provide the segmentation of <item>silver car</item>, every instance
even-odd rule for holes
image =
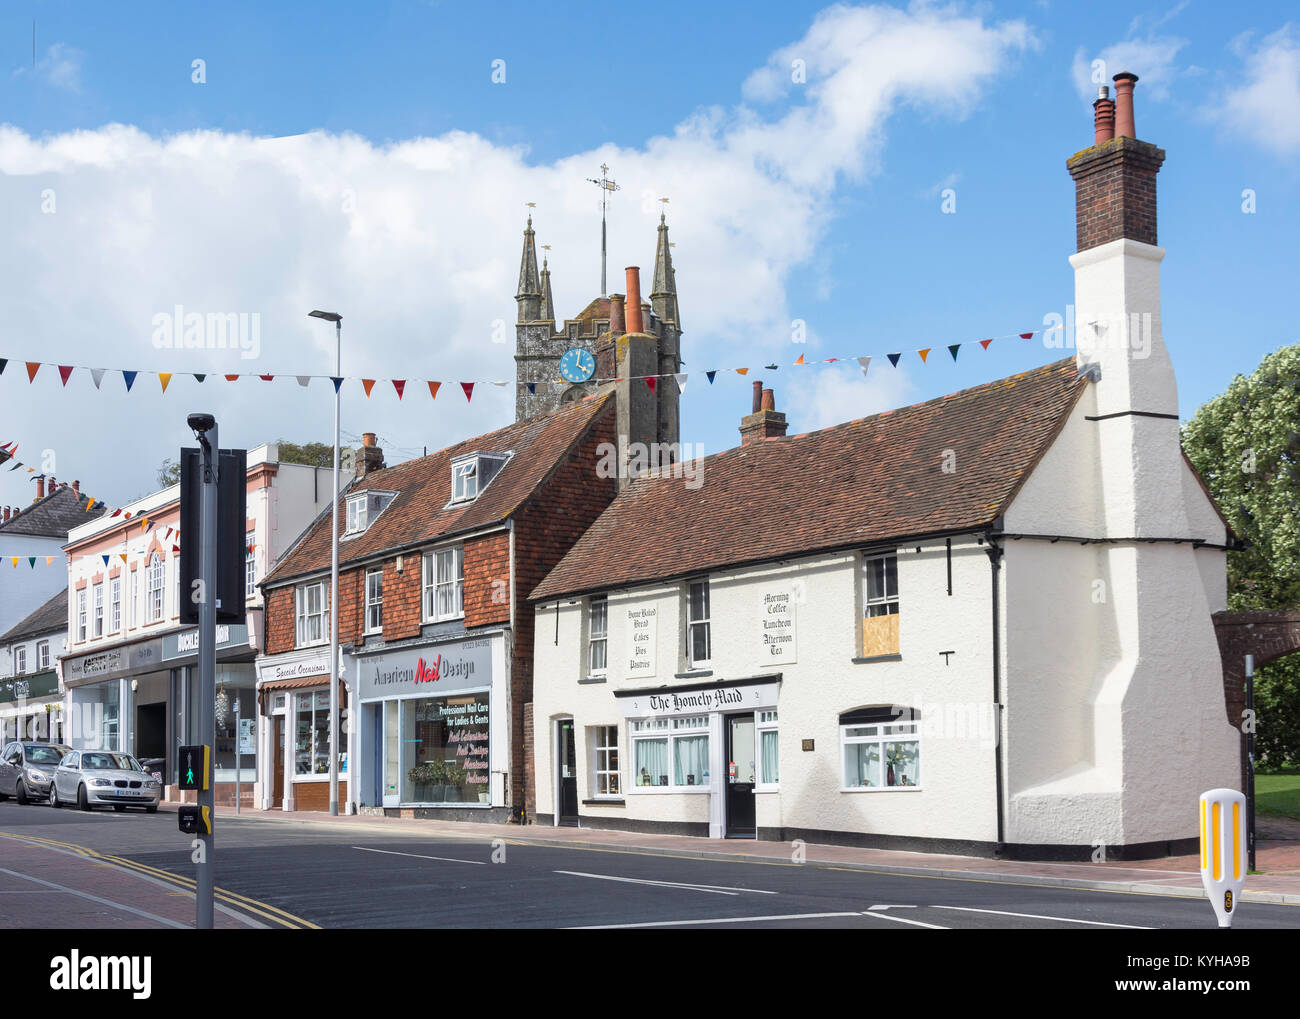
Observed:
[[[161,797],[161,785],[129,754],[108,751],[72,750],[64,756],[54,774],[49,793],[49,802],[52,807],[75,804],[82,810],[92,810],[95,806],[110,805],[119,812],[128,807],[142,807],[149,813],[156,813]]]
[[[62,757],[72,749],[68,746],[32,741],[16,741],[5,745],[0,751],[0,800],[8,799],[12,794],[21,805],[32,802],[44,802],[48,799],[52,776]]]

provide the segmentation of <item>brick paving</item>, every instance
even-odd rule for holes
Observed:
[[[193,928],[195,919],[193,894],[148,876],[71,850],[5,837],[0,842],[0,929],[146,929]],[[223,912],[218,908],[215,919],[217,929],[246,929],[263,924]]]

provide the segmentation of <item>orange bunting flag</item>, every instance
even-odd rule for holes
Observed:
[[[801,353],[798,359],[793,363],[796,365],[802,365],[806,364],[803,353]]]
[[[120,556],[121,561],[125,564],[128,558],[127,554],[123,553]]]
[[[47,556],[45,560],[47,566],[51,565],[54,560],[54,556]]]
[[[58,370],[64,387],[66,387],[67,382],[75,366],[67,366],[59,365]]]
[[[97,500],[92,497],[90,497],[85,508],[85,512],[89,512],[90,510],[95,504]]]
[[[159,373],[159,378],[161,386],[161,391],[165,393],[172,377],[172,373]]]
[[[362,379],[363,387],[368,399],[376,380],[372,379]]]
[[[29,383],[34,382],[34,379],[41,365],[39,362],[26,362],[26,366],[29,377]]]
[[[460,384],[465,394],[468,403],[471,399],[475,383],[469,382],[461,382]]]
[[[223,377],[229,382],[237,381],[241,376],[238,374],[228,374]]]
[[[747,368],[737,368],[736,370],[738,374],[742,375],[746,375],[749,369]]]
[[[992,338],[979,341],[983,349],[987,350],[989,345],[994,340]]]
[[[917,351],[923,362],[923,363],[927,361],[928,354],[932,348],[925,348]]]
[[[403,395],[406,382],[405,380],[391,380],[400,401]]]
[[[431,395],[431,399],[436,399],[437,394],[442,382],[431,381],[427,383]]]

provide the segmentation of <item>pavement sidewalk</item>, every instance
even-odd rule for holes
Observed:
[[[803,861],[797,861],[792,843],[633,833],[601,829],[508,824],[492,824],[384,817],[369,814],[332,816],[323,812],[285,812],[244,809],[238,817],[256,823],[318,825],[380,834],[389,831],[426,835],[431,838],[478,839],[606,851],[645,852],[686,857],[790,865],[800,862],[878,872],[973,879],[1015,884],[1033,884],[1203,898],[1198,856],[1172,857],[1140,862],[1066,863],[1032,862],[812,844],[802,847]],[[1286,825],[1268,826],[1261,818],[1257,851],[1258,874],[1249,876],[1242,897],[1248,901],[1300,905],[1300,833]],[[218,807],[217,818],[236,817],[233,807]]]

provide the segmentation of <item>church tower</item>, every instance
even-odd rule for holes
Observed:
[[[596,298],[575,318],[565,320],[557,329],[548,259],[544,259],[540,273],[537,266],[536,241],[530,214],[525,228],[517,293],[516,354],[516,421],[550,414],[563,405],[614,384],[614,377],[637,376],[635,384],[646,391],[623,397],[638,405],[633,416],[639,441],[679,443],[679,389],[671,377],[656,378],[652,388],[642,376],[669,376],[680,372],[680,327],[676,284],[665,216],[660,219],[652,289],[649,302],[642,302],[639,293],[635,296],[636,308],[624,307],[624,294]],[[590,353],[597,364],[594,376],[582,384],[566,383],[560,373],[561,357],[574,347]],[[640,338],[635,345],[615,343],[620,337],[633,332]],[[637,346],[636,365],[629,360],[630,346]]]

